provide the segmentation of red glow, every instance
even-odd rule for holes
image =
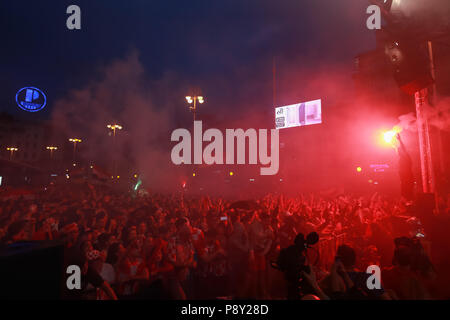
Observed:
[[[394,148],[397,146],[398,142],[397,137],[396,139],[397,134],[401,132],[402,130],[400,127],[396,126],[394,126],[392,130],[389,130],[382,133],[382,140],[384,144]]]

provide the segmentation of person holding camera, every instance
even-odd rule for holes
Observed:
[[[306,253],[307,249],[318,242],[319,238],[318,233],[312,232],[305,238],[302,233],[298,233],[293,244],[288,247],[281,250],[278,258],[275,267],[283,272],[287,287],[287,300],[300,300],[316,294],[325,298],[325,296],[321,291],[316,280],[314,271],[309,264]]]

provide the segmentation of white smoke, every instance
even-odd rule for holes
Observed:
[[[424,109],[424,114],[428,121],[428,125],[444,131],[450,131],[450,98],[446,98],[441,100],[437,103],[436,107],[432,107],[427,104]],[[399,116],[399,122],[397,125],[401,127],[403,130],[415,132],[417,131],[417,120],[415,112],[410,112],[410,113]]]
[[[183,93],[177,91],[180,86],[175,77],[169,74],[157,81],[152,81],[145,76],[144,69],[140,61],[138,52],[134,50],[123,59],[115,60],[99,70],[94,70],[92,80],[81,88],[69,92],[66,96],[55,103],[52,115],[52,120],[61,127],[65,128],[67,135],[83,138],[79,156],[86,161],[97,161],[111,173],[111,160],[113,156],[117,156],[117,168],[123,172],[129,170],[128,175],[134,172],[143,175],[148,187],[157,186],[163,189],[168,186],[169,178],[173,173],[170,160],[170,150],[167,146],[175,117],[175,106],[168,103],[159,103],[157,98],[166,92],[183,97]],[[105,125],[116,122],[123,126],[123,130],[117,132],[115,148]]]

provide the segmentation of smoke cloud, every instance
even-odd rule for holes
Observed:
[[[195,83],[206,97],[206,102],[198,111],[198,119],[203,121],[204,130],[211,128],[261,128],[270,129],[274,127],[274,107],[322,98],[323,124],[308,127],[287,129],[280,131],[280,170],[278,176],[265,181],[264,185],[269,191],[286,190],[311,190],[352,184],[359,187],[361,177],[354,174],[357,166],[366,168],[373,163],[396,163],[395,153],[391,150],[379,150],[373,134],[381,128],[391,129],[399,121],[404,131],[416,131],[413,103],[407,106],[412,111],[398,118],[403,102],[399,97],[399,90],[393,80],[383,79],[385,86],[374,95],[369,92],[355,92],[352,76],[353,62],[349,57],[373,48],[374,33],[365,28],[365,3],[357,0],[347,1],[353,5],[341,6],[340,2],[320,1],[308,1],[304,7],[296,3],[280,5],[272,2],[262,2],[261,10],[274,7],[274,17],[264,20],[264,29],[257,24],[248,31],[238,23],[239,33],[220,28],[219,36],[214,32],[214,41],[201,36],[204,32],[200,24],[197,29],[196,45],[186,60],[193,65],[198,77],[166,71],[158,80],[151,79],[139,57],[139,52],[135,49],[124,58],[113,61],[93,72],[92,79],[81,88],[75,89],[54,105],[53,121],[66,129],[68,134],[84,138],[85,152],[79,154],[84,160],[101,163],[105,168],[111,168],[111,157],[117,154],[120,169],[143,175],[145,185],[156,191],[179,190],[184,182],[193,183],[192,172],[196,173],[197,188],[220,192],[228,189],[236,193],[246,193],[252,187],[247,178],[253,178],[258,183],[258,166],[241,166],[234,168],[214,165],[210,170],[204,166],[176,166],[171,163],[170,153],[174,143],[170,142],[170,133],[177,128],[192,130],[192,119],[183,96],[191,93],[187,84]],[[449,99],[442,99],[436,108],[426,110],[431,125],[449,130]],[[105,124],[116,122],[124,126],[114,146]],[[276,63],[276,100],[273,106],[272,68],[273,56]],[[299,20],[296,15],[287,15],[288,9],[310,13],[311,19]],[[239,184],[224,186],[228,170],[234,171],[233,179]],[[340,47],[345,48],[331,56],[328,51]],[[252,57],[251,63],[243,63],[243,57]],[[342,30],[343,19],[352,21]],[[299,47],[293,38],[308,45]],[[235,16],[230,6],[230,20]],[[309,36],[314,26],[314,37]]]
[[[134,50],[123,59],[116,60],[94,72],[91,81],[82,88],[73,90],[64,98],[55,103],[52,118],[55,123],[64,128],[69,135],[83,138],[83,151],[78,154],[83,160],[99,164],[112,174],[112,161],[116,156],[118,172],[128,171],[127,174],[140,173],[146,178],[147,184],[150,188],[157,186],[161,189],[169,187],[168,182],[172,180],[173,171],[170,166],[170,151],[167,147],[168,136],[177,118],[175,114],[177,106],[157,98],[170,91],[174,95],[178,94],[183,97],[182,93],[177,91],[177,87],[181,87],[172,75],[168,74],[160,80],[156,81],[149,80],[146,76],[137,51]],[[117,131],[115,146],[111,134],[106,125],[111,123],[117,123],[123,126],[123,130]]]
[[[424,114],[428,121],[428,125],[444,131],[450,131],[450,98],[444,98],[437,103],[436,107],[432,107],[427,104],[424,109]],[[417,121],[415,112],[411,112],[400,116],[398,125],[404,130],[413,132],[417,132]]]
[[[392,10],[394,14],[408,18],[411,24],[430,31],[441,31],[448,30],[450,26],[450,22],[448,18],[450,14],[450,2],[447,0],[393,0]]]

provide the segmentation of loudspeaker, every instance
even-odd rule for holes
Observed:
[[[385,45],[385,53],[391,66],[392,66],[395,80],[401,89],[407,94],[412,95],[416,92],[429,86],[434,82],[430,72],[428,59],[424,48],[414,40],[402,38],[398,39],[388,38]]]
[[[25,300],[53,300],[61,298],[62,288],[64,273],[63,267],[64,259],[64,247],[62,243],[55,241],[32,241],[30,242],[19,242],[4,246],[0,250],[0,299]]]

